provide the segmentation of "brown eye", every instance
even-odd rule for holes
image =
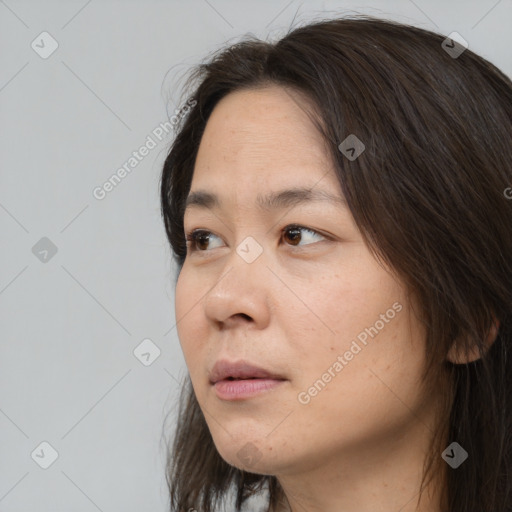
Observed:
[[[284,237],[289,239],[287,240],[291,241],[291,245],[296,245],[300,242],[301,238],[301,229],[297,227],[292,227],[290,228],[286,228],[284,231]]]
[[[187,244],[187,248],[192,252],[196,251],[201,252],[206,252],[208,249],[208,245],[212,236],[215,237],[217,236],[209,231],[203,230],[194,230],[186,235]]]
[[[303,233],[309,235],[317,236],[325,239],[325,237],[316,231],[299,225],[291,225],[283,228],[283,238],[287,238],[290,242],[289,245],[298,246],[303,239]],[[305,239],[311,238],[310,236],[306,236]],[[308,242],[302,245],[310,245]]]
[[[209,239],[209,234],[200,233],[196,236],[195,240],[196,246],[197,247],[201,250],[206,250]]]

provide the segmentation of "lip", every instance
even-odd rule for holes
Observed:
[[[228,380],[228,378],[239,379],[248,379],[252,380],[256,379],[279,380],[286,380],[283,376],[271,371],[265,369],[243,360],[233,362],[223,359],[217,361],[210,372],[209,379],[212,385],[220,381]]]
[[[232,362],[225,360],[219,360],[215,364],[210,373],[210,383],[214,389],[218,397],[223,400],[233,401],[247,399],[268,391],[277,387],[287,380],[281,375],[243,360]]]
[[[269,391],[283,384],[285,380],[270,379],[264,378],[260,378],[256,379],[236,380],[221,380],[216,382],[213,386],[218,398],[227,401],[235,401],[248,399]]]

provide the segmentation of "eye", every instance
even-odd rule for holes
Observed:
[[[303,237],[300,233],[306,233],[311,236],[306,236],[306,240],[314,237],[315,236],[325,239],[326,237],[322,235],[318,232],[309,228],[303,226],[297,225],[290,225],[285,227],[282,231],[283,236],[286,236],[286,233],[289,233],[288,238],[292,240],[291,246],[296,246],[302,241]],[[310,245],[309,243],[304,245]]]
[[[217,237],[211,231],[197,229],[190,232],[186,235],[187,244],[187,248],[192,252],[198,251],[201,252],[205,252],[205,248],[197,248],[202,246],[198,245],[203,243],[203,246],[208,243],[211,237]]]
[[[186,236],[187,248],[192,252],[207,252],[207,246],[211,238],[220,238],[218,237],[210,231],[201,229],[191,230]],[[307,233],[306,240],[313,238],[316,236],[323,239],[327,238],[316,231],[297,224],[285,226],[281,233],[283,238],[287,238],[292,241],[289,245],[293,247],[298,246],[303,240],[303,233]],[[310,245],[310,243],[306,243],[305,245]]]

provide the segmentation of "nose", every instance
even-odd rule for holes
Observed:
[[[222,274],[206,294],[204,301],[205,316],[221,330],[239,325],[253,324],[256,329],[263,329],[269,324],[272,299],[271,292],[273,275],[267,266],[262,253],[256,260],[249,263],[242,258],[237,252],[233,251],[223,270]]]

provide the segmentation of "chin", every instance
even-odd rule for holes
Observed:
[[[277,459],[281,454],[277,453],[276,447],[265,442],[264,435],[261,440],[250,440],[246,437],[237,441],[228,438],[225,443],[219,444],[215,443],[217,450],[224,461],[240,470],[251,473],[266,475],[273,475],[277,473],[282,461]]]

